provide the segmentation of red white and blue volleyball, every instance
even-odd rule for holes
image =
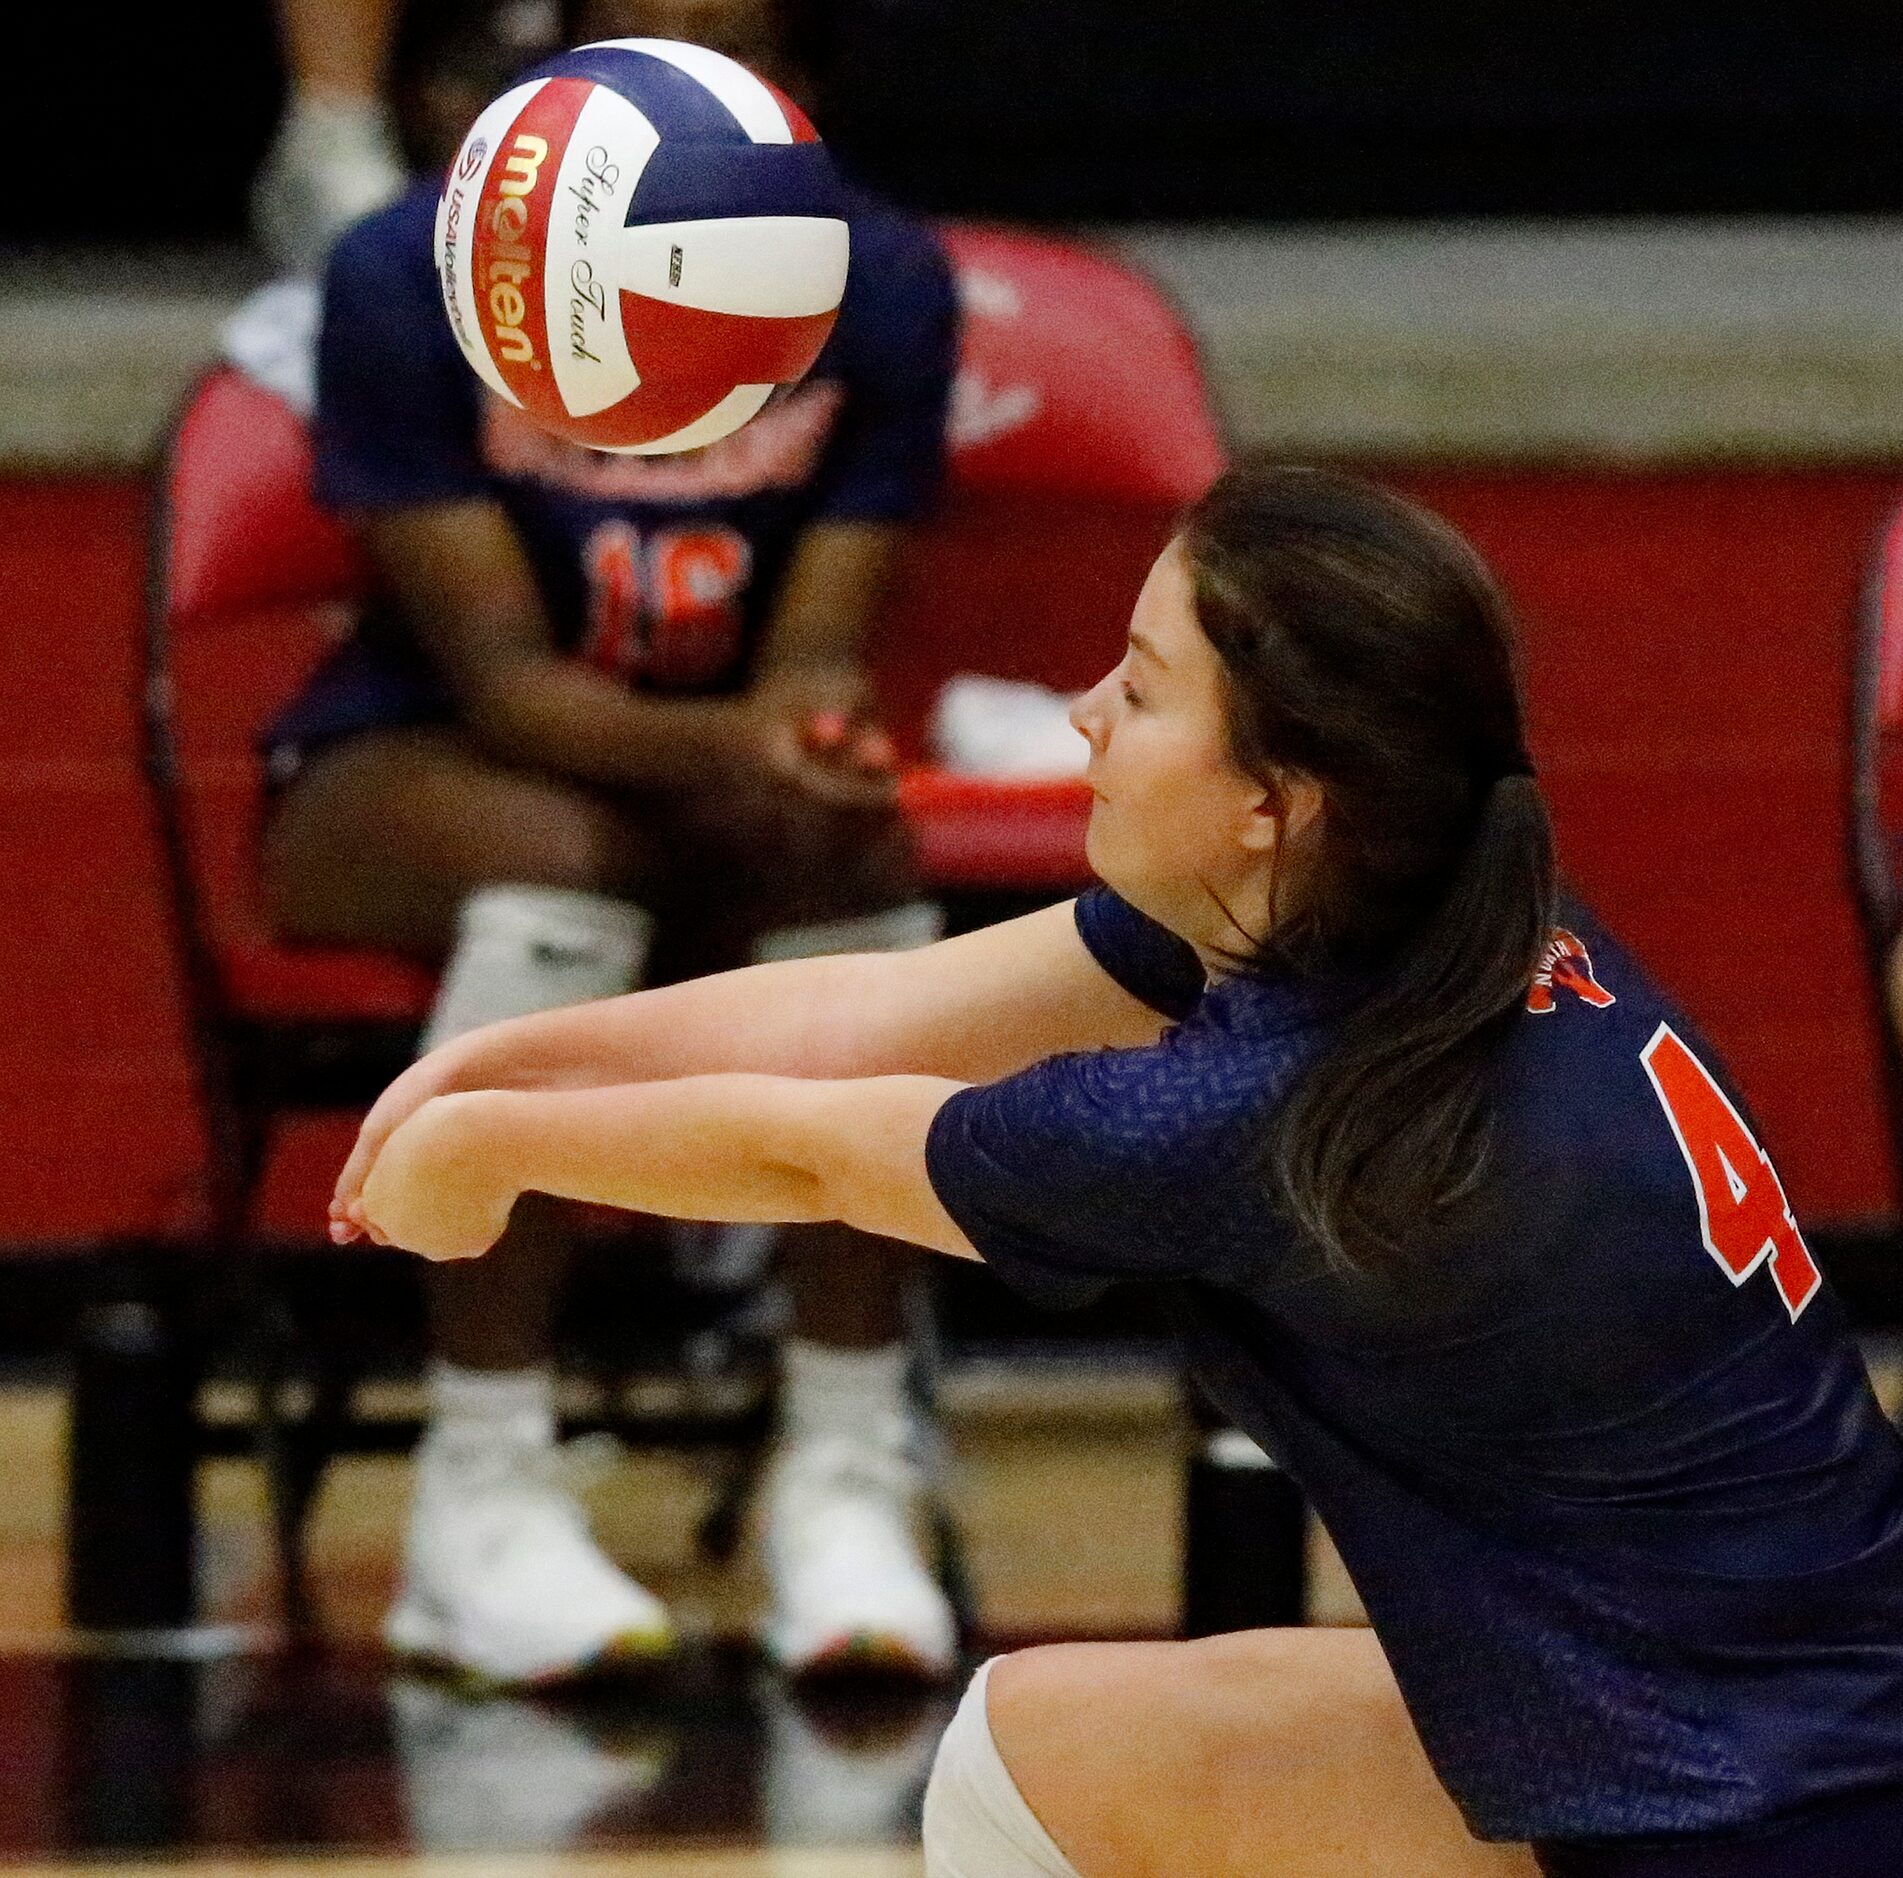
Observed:
[[[736,430],[813,364],[833,326],[846,281],[849,246],[837,175],[809,120],[785,94],[730,58],[690,43],[629,38],[574,48],[539,66],[477,117],[451,166],[437,214],[434,254],[448,317],[464,356],[487,385],[547,431],[602,451],[661,454],[701,448]]]

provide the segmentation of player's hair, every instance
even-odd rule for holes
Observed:
[[[1478,554],[1445,523],[1399,497],[1343,475],[1245,460],[1224,475],[1189,514],[1181,535],[1198,621],[1223,660],[1226,725],[1234,759],[1285,804],[1295,775],[1320,784],[1320,816],[1278,850],[1272,928],[1235,957],[1242,969],[1306,978],[1347,1001],[1337,1039],[1299,1080],[1267,1140],[1264,1164],[1294,1222],[1339,1266],[1376,1268],[1422,1243],[1445,1208],[1474,1186],[1489,1151],[1484,1068],[1524,1000],[1553,916],[1556,880],[1549,819],[1524,749],[1510,607]]]

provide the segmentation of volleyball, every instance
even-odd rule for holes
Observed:
[[[848,270],[848,234],[837,176],[808,119],[781,91],[725,55],[688,43],[630,38],[586,45],[546,61],[477,116],[451,165],[435,219],[435,261],[447,316],[465,358],[489,388],[549,432],[602,451],[644,454],[678,453],[711,444],[747,423],[778,386],[800,379],[818,355],[835,321]]]

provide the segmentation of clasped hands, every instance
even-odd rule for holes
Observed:
[[[366,1117],[329,1206],[329,1235],[339,1245],[358,1241],[400,1247],[437,1261],[473,1258],[485,1252],[505,1230],[522,1186],[510,1151],[525,1095],[514,1090],[448,1088],[438,1055],[415,1064],[388,1087]],[[787,665],[761,674],[744,701],[765,766],[793,789],[845,808],[884,808],[892,802],[898,762],[890,738],[872,720],[864,673],[856,664]]]
[[[461,1091],[404,1099],[401,1077],[367,1118],[329,1206],[330,1236],[339,1245],[359,1240],[403,1248],[435,1261],[465,1260],[486,1252],[503,1233],[521,1188],[510,1167],[506,1112],[512,1099],[510,1092],[486,1090]],[[388,1100],[399,1096],[396,1116]]]
[[[897,754],[889,736],[873,719],[869,686],[863,668],[849,662],[789,664],[762,672],[744,700],[748,717],[756,725],[767,770],[800,792],[844,808],[878,808],[890,804],[896,784]]]

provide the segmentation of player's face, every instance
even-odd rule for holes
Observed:
[[[1221,659],[1196,621],[1188,572],[1174,543],[1155,563],[1134,608],[1125,656],[1071,711],[1072,722],[1092,746],[1086,774],[1094,795],[1085,851],[1097,874],[1131,903],[1206,952],[1237,948],[1243,941],[1230,916],[1256,936],[1268,923],[1273,856],[1281,825],[1265,787],[1233,763],[1224,724]]]

